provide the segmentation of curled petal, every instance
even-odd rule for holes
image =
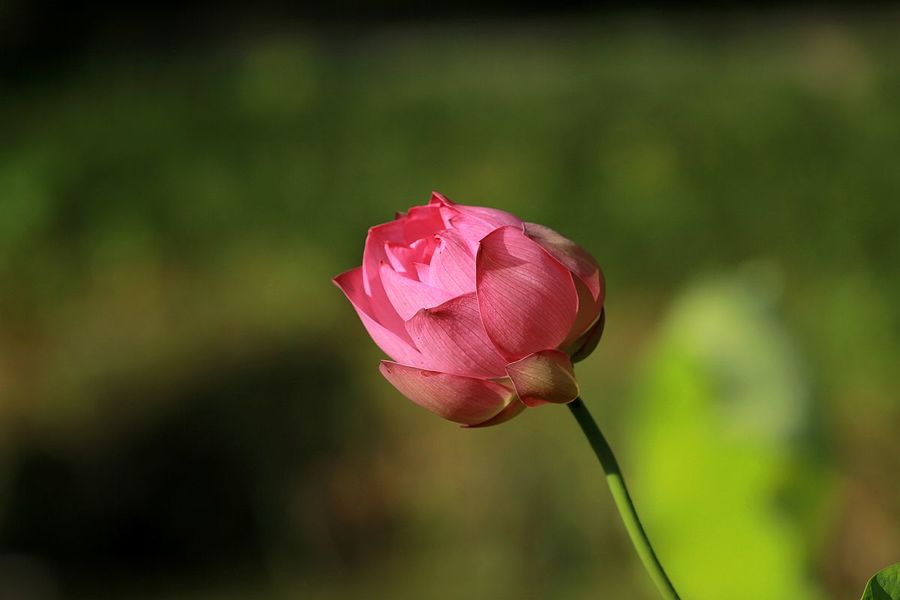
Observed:
[[[583,281],[573,274],[573,280],[576,287],[578,302],[578,308],[575,320],[569,334],[560,347],[563,348],[569,348],[575,340],[583,336],[586,332],[596,321],[602,309],[602,305],[596,301]]]
[[[380,370],[384,377],[405,396],[417,404],[446,419],[466,425],[475,425],[482,424],[498,415],[512,402],[517,402],[513,391],[493,381],[421,369],[406,365],[388,361],[381,361]]]
[[[605,324],[605,309],[600,314],[598,319],[592,327],[572,344],[570,348],[571,362],[575,363],[585,359],[592,353],[598,344],[602,336]]]
[[[556,350],[544,350],[530,355],[518,361],[507,365],[506,369],[520,400],[527,406],[535,406],[546,403],[567,403],[575,399],[580,393],[570,358],[563,352]]]
[[[498,425],[511,419],[525,410],[526,406],[518,398],[514,396],[506,407],[493,417],[483,422],[472,425],[467,425],[466,428],[483,428]]]
[[[381,265],[381,281],[388,298],[400,316],[404,321],[408,320],[422,308],[431,308],[439,305],[452,298],[455,294],[431,286],[397,273],[387,265]]]
[[[523,228],[525,235],[539,244],[552,256],[583,281],[597,302],[602,306],[604,291],[604,280],[598,264],[591,254],[579,245],[551,229],[542,225],[531,223],[524,223]]]
[[[489,337],[497,348],[510,360],[516,360],[538,350],[558,347],[567,337],[575,320],[578,305],[576,288],[570,272],[539,245],[524,235],[519,227],[501,227],[481,240],[476,261],[476,276],[477,294],[482,321]]]
[[[487,336],[481,323],[475,294],[467,294],[452,299],[437,307],[419,310],[406,324],[409,334],[429,367],[444,372],[473,377],[502,377],[505,373],[504,366],[505,362]]]
[[[371,299],[365,293],[363,283],[362,267],[358,267],[334,277],[333,281],[344,294],[352,304],[364,326],[375,343],[389,356],[394,360],[413,365],[423,365],[424,358],[417,350],[405,330],[403,337],[384,326],[374,318],[371,305]]]

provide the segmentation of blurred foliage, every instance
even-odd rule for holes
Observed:
[[[687,598],[786,598],[797,599],[818,597],[805,567],[822,541],[817,531],[830,515],[823,513],[831,482],[822,465],[821,436],[801,364],[773,310],[766,278],[753,274],[735,282],[723,280],[693,288],[674,303],[649,364],[642,371],[630,438],[638,464],[647,465],[633,476],[647,502],[648,522],[659,530],[670,571],[679,575],[679,591]]]
[[[79,597],[548,598],[652,598],[594,463],[567,411],[538,408],[497,429],[462,432],[405,402],[376,372],[378,353],[329,278],[359,262],[365,229],[439,189],[458,201],[497,206],[558,229],[595,252],[609,280],[607,332],[597,352],[578,368],[585,397],[617,449],[673,577],[704,597],[745,564],[759,569],[733,576],[764,597],[854,597],[872,571],[900,556],[900,441],[897,436],[900,346],[900,47],[897,12],[838,18],[809,13],[669,20],[625,15],[578,20],[392,25],[358,35],[295,31],[123,55],[95,49],[68,67],[0,90],[0,595],[30,598]],[[732,283],[747,263],[762,266],[762,284]],[[776,318],[763,310],[769,292],[779,299]],[[700,274],[713,283],[693,288]]]

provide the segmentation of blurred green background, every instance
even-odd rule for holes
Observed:
[[[378,352],[330,277],[359,263],[366,229],[439,190],[458,202],[499,207],[558,230],[595,253],[608,280],[607,329],[599,350],[577,368],[586,401],[617,450],[658,553],[686,599],[857,598],[872,572],[900,559],[900,42],[900,10],[854,12],[804,9],[758,12],[573,11],[513,18],[383,19],[373,23],[263,18],[246,28],[203,22],[214,33],[123,46],[131,28],[152,39],[153,32],[130,21],[118,38],[87,36],[57,60],[35,51],[0,83],[0,598],[634,598],[655,597],[621,526],[598,467],[567,410],[551,406],[531,410],[502,427],[465,432],[404,400],[377,372]]]

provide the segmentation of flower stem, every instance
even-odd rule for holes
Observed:
[[[604,470],[607,482],[619,512],[633,544],[644,566],[663,598],[667,600],[679,600],[679,597],[658,559],[641,524],[632,500],[626,486],[617,461],[607,441],[580,397],[567,404],[588,440]]]

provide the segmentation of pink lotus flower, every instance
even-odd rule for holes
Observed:
[[[496,425],[513,417],[529,406],[570,402],[579,395],[572,364],[588,355],[598,343],[603,327],[604,279],[594,258],[578,245],[545,226],[525,222],[502,210],[456,204],[434,192],[428,205],[411,207],[406,214],[399,213],[394,221],[371,227],[366,240],[362,266],[338,275],[333,281],[346,294],[373,340],[393,361],[381,361],[381,373],[407,398],[447,419],[470,426]]]

